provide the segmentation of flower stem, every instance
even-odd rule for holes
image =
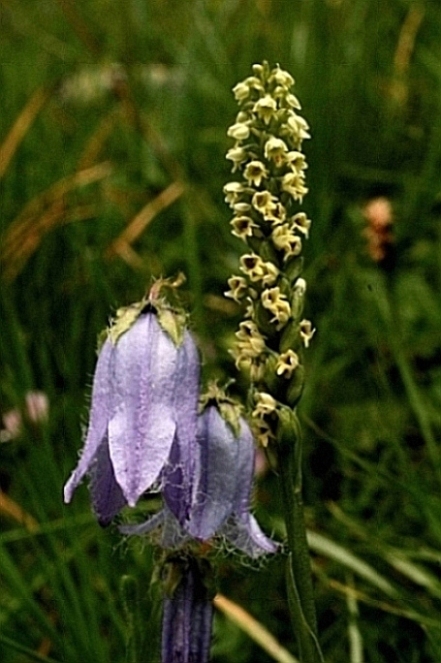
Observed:
[[[317,628],[311,570],[309,551],[307,542],[302,495],[302,471],[301,466],[302,452],[301,447],[302,443],[299,423],[295,414],[292,421],[296,424],[293,428],[295,438],[288,440],[284,434],[280,434],[277,447],[278,454],[279,477],[281,489],[288,542],[290,552],[287,565],[287,579],[288,601],[293,629],[297,638],[301,663],[318,663],[324,661],[317,638]]]

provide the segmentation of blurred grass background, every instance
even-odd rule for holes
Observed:
[[[440,0],[106,0],[3,0],[0,7],[0,243],[0,394],[3,419],[0,448],[0,652],[3,663],[34,661],[127,661],[129,622],[139,622],[141,662],[158,661],[159,589],[151,580],[156,558],[149,545],[124,544],[113,530],[100,531],[90,513],[86,489],[81,489],[69,509],[62,505],[61,490],[81,447],[98,334],[117,307],[139,299],[154,276],[187,273],[185,296],[203,355],[205,376],[225,378],[236,373],[228,352],[240,312],[223,297],[227,278],[237,270],[240,242],[231,236],[221,187],[230,179],[226,132],[237,111],[230,88],[249,74],[251,64],[266,59],[290,71],[314,137],[307,145],[309,193],[303,205],[314,223],[307,249],[308,313],[318,330],[308,354],[308,381],[300,412],[305,432],[305,493],[321,638],[328,663],[439,662],[441,658],[441,139],[441,4]],[[287,649],[295,655],[285,599],[282,555],[258,568],[240,567],[228,556],[220,561],[219,582],[222,593],[253,615]],[[226,612],[216,612],[213,662],[240,663],[290,660],[257,644]],[[258,478],[255,509],[266,530],[283,537],[276,477],[269,469]],[[381,196],[392,211],[383,260],[375,260],[366,233],[371,222],[365,205]],[[29,392],[43,392],[49,402],[47,418],[38,419],[29,404]],[[139,599],[126,601],[119,582],[125,573],[139,578]]]

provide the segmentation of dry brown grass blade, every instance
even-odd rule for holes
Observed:
[[[299,661],[283,647],[265,627],[241,607],[221,594],[217,594],[213,600],[214,606],[239,627],[276,661],[280,663],[299,663]]]
[[[25,527],[30,532],[35,532],[38,530],[39,526],[38,522],[30,515],[23,510],[19,505],[0,489],[0,513],[1,513],[9,517]]]
[[[43,86],[34,91],[19,114],[0,147],[0,179],[4,176],[12,159],[38,114],[50,97],[54,87],[47,87]]]
[[[22,242],[17,241],[16,245],[11,251],[11,246],[7,256],[2,256],[2,275],[5,280],[11,281],[15,279],[31,256],[37,249],[46,234],[57,226],[80,221],[92,218],[98,214],[98,207],[91,205],[78,205],[68,210],[60,201],[57,201],[37,219],[32,219],[32,224],[30,228],[28,223],[22,232]]]
[[[111,164],[107,161],[89,168],[79,171],[58,181],[48,189],[31,200],[20,214],[9,226],[4,236],[0,254],[0,259],[2,263],[2,276],[7,280],[13,280],[21,270],[26,262],[39,245],[44,235],[58,225],[88,218],[95,212],[95,208],[88,205],[76,205],[71,208],[66,198],[67,194],[75,189],[106,178],[112,171]]]
[[[90,29],[88,25],[75,6],[76,3],[71,0],[56,0],[57,3],[61,8],[68,22],[75,33],[84,45],[93,55],[98,56],[100,53],[99,43]]]
[[[400,607],[399,602],[393,604],[388,601],[375,599],[359,589],[349,586],[333,578],[327,578],[325,584],[329,587],[345,597],[349,596],[354,598],[358,601],[382,611],[412,620],[424,625],[434,626],[439,629],[439,622],[435,624],[433,619],[422,614],[405,607]]]
[[[104,146],[106,141],[111,135],[120,114],[118,108],[112,110],[102,118],[97,127],[88,140],[82,152],[78,165],[79,170],[90,168],[99,160],[101,152]]]
[[[396,73],[401,74],[405,73],[409,66],[411,57],[414,50],[417,35],[425,14],[425,10],[422,3],[413,3],[410,7],[402,26],[394,57],[394,66]]]
[[[184,193],[184,187],[182,183],[176,181],[163,190],[157,197],[147,203],[141,210],[132,220],[125,229],[111,244],[107,249],[105,254],[107,258],[111,258],[117,255],[127,262],[127,256],[132,255],[133,251],[131,245],[144,231],[151,222],[159,213],[177,200]]]
[[[406,77],[409,67],[411,58],[414,51],[417,35],[425,15],[425,10],[422,3],[412,3],[407,14],[402,26],[394,56],[394,77],[390,86],[390,96],[397,105],[402,105],[406,103],[408,98],[408,84]]]

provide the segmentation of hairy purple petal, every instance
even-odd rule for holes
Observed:
[[[255,518],[249,512],[239,517],[234,515],[221,529],[219,533],[236,548],[240,550],[253,559],[265,554],[274,553],[278,550],[278,546],[262,532]]]
[[[250,429],[245,420],[241,417],[240,422],[240,431],[238,443],[238,454],[236,468],[238,478],[236,482],[233,499],[233,512],[239,515],[245,514],[249,512],[252,486],[254,474],[255,456],[255,449],[253,437]]]
[[[197,482],[195,486],[195,497],[191,512],[191,519],[189,525],[189,530],[194,537],[203,540],[211,538],[233,510],[237,482],[243,481],[240,475],[240,468],[237,463],[239,454],[239,443],[232,430],[224,420],[215,406],[208,406],[199,417],[197,441],[198,445]]]
[[[123,525],[118,527],[119,531],[124,534],[131,535],[144,535],[150,533],[155,529],[162,526],[164,524],[166,513],[164,509],[151,516],[146,522],[135,525]]]
[[[115,348],[109,338],[104,344],[100,352],[98,359],[93,382],[90,420],[84,448],[79,462],[64,488],[64,502],[69,503],[75,490],[84,476],[89,470],[93,462],[99,447],[105,437],[108,422],[111,415],[113,396],[113,368]]]
[[[109,423],[109,439],[110,455],[115,472],[115,476],[130,506],[134,506],[139,498],[157,479],[168,458],[176,429],[175,416],[173,409],[173,391],[171,379],[176,370],[178,349],[162,329],[153,313],[148,313],[140,316],[131,328],[119,340],[116,347],[115,386],[117,403],[115,413]]]
[[[167,480],[165,484],[164,497],[170,509],[182,526],[188,518],[191,501],[193,480],[195,467],[196,441],[198,418],[198,407],[200,366],[199,353],[190,333],[186,330],[183,342],[178,351],[178,363],[175,375],[174,404],[176,415],[177,427],[176,448],[171,453],[167,470]]]
[[[118,528],[121,533],[129,535],[136,535],[140,536],[153,533],[157,529],[161,528],[160,544],[163,549],[176,549],[180,547],[190,539],[190,535],[186,533],[170,510],[167,506],[144,522],[136,525],[123,525]]]
[[[175,435],[168,460],[162,476],[163,494],[164,500],[172,513],[183,523],[188,516],[188,512],[190,504],[190,500],[186,498],[192,479],[187,479],[185,472],[186,467],[185,450],[181,444],[179,438]]]
[[[237,464],[237,476],[241,478],[236,483],[233,501],[233,517],[225,523],[222,533],[228,541],[251,557],[254,558],[266,553],[274,553],[278,546],[265,536],[254,517],[250,514],[252,485],[254,473],[255,455],[255,447],[251,431],[245,420],[241,419],[241,426]]]
[[[99,522],[103,526],[108,525],[115,516],[126,505],[126,501],[120,487],[116,481],[112,464],[110,459],[108,445],[106,437],[98,448],[94,462],[90,471],[90,481],[89,486],[93,508]]]
[[[199,454],[195,500],[191,512],[191,518],[188,529],[194,537],[203,540],[211,538],[216,534],[222,535],[237,548],[253,558],[266,553],[276,552],[277,546],[261,530],[257,522],[250,512],[251,491],[254,472],[255,450],[252,434],[248,425],[244,419],[240,419],[240,432],[237,438],[231,428],[222,417],[216,406],[208,406],[199,418],[198,438]]]
[[[208,598],[207,591],[203,584],[197,564],[190,560],[182,571],[182,576],[172,595],[164,597],[163,610],[162,641],[162,663],[208,663],[213,613],[212,603]]]

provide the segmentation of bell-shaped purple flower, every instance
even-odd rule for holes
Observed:
[[[89,473],[92,504],[101,524],[107,524],[125,504],[134,506],[143,493],[163,481],[165,476],[175,477],[179,471],[179,481],[169,507],[181,523],[187,515],[182,505],[188,504],[194,463],[194,442],[197,424],[197,408],[199,384],[199,359],[196,347],[188,331],[183,331],[181,342],[175,342],[161,325],[157,314],[151,309],[137,315],[126,328],[113,335],[111,330],[99,354],[93,382],[90,419],[84,447],[80,460],[64,489],[65,502],[70,502],[73,493],[85,475]]]
[[[277,549],[277,545],[265,536],[251,512],[250,507],[255,457],[255,449],[252,434],[248,425],[243,417],[238,417],[234,425],[223,417],[222,409],[213,404],[209,404],[198,418],[198,453],[195,478],[193,486],[193,500],[188,528],[189,533],[195,538],[201,540],[209,539],[216,535],[222,536],[234,546],[253,558],[266,553],[274,553]]]
[[[235,406],[209,403],[198,417],[196,453],[191,500],[186,509],[188,516],[184,523],[178,523],[170,507],[171,501],[166,499],[164,509],[142,524],[123,526],[119,530],[130,535],[142,535],[150,533],[157,528],[161,528],[161,545],[165,548],[179,548],[192,539],[204,541],[220,536],[253,559],[267,553],[274,553],[278,546],[263,533],[250,511],[252,484],[254,471],[255,449],[252,435],[246,420],[234,412]],[[163,490],[165,494],[169,487],[165,484]]]

